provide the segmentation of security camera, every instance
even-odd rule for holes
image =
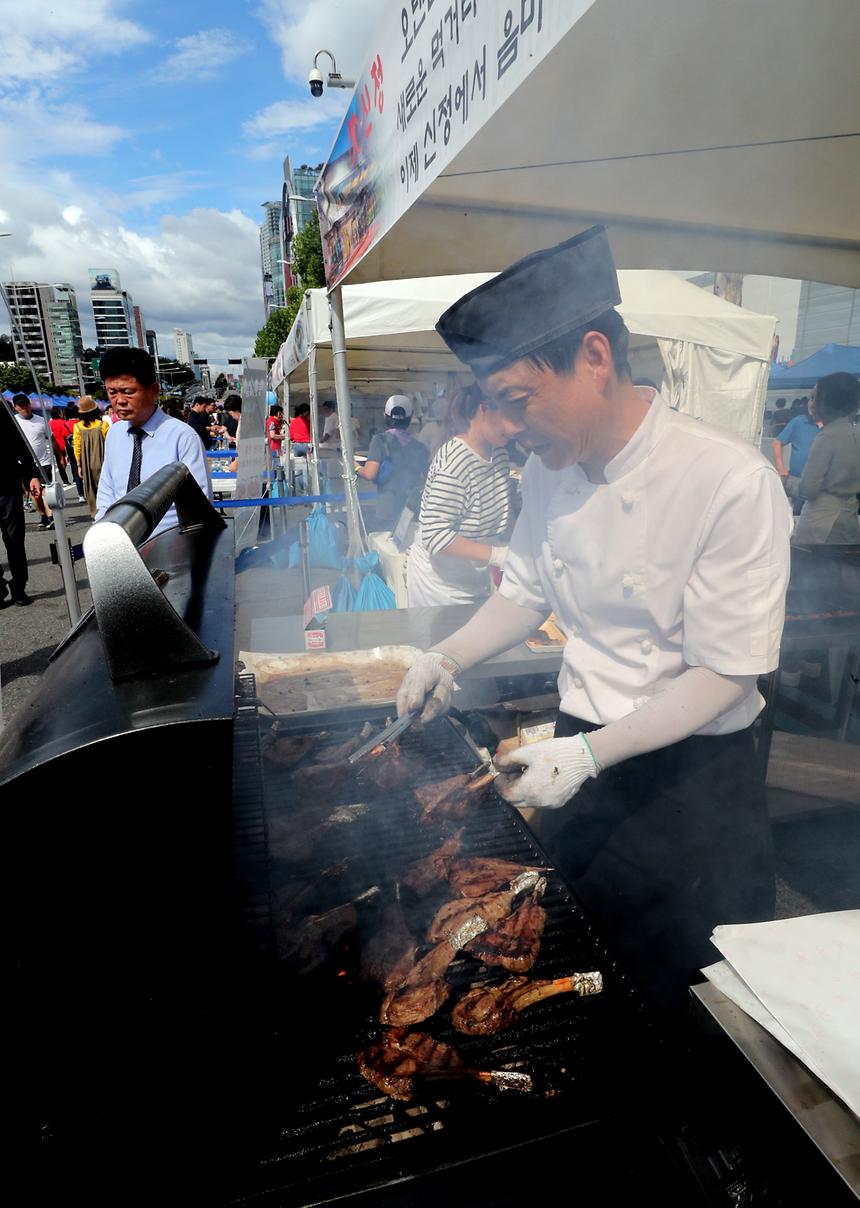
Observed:
[[[309,72],[309,83],[311,95],[318,98],[323,95],[324,86],[322,73],[315,67]]]

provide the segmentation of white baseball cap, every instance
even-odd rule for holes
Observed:
[[[403,409],[406,417],[411,417],[413,414],[413,406],[409,397],[401,394],[396,394],[389,397],[385,405],[384,412],[386,416],[391,416],[394,408],[399,407]]]

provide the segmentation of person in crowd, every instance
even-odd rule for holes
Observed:
[[[492,584],[491,571],[504,565],[512,517],[510,467],[506,445],[519,431],[496,405],[483,397],[477,385],[460,392],[452,401],[452,419],[461,433],[443,444],[432,460],[421,500],[418,532],[409,552],[407,566],[407,590],[409,607],[481,602],[489,596]]]
[[[787,411],[787,400],[783,397],[776,399],[771,419],[770,432],[771,439],[776,439],[789,421],[789,415]]]
[[[341,450],[339,419],[335,404],[328,400],[322,403],[323,423],[323,431],[320,442],[323,447],[335,450]],[[354,446],[360,437],[361,427],[357,417],[351,416]]]
[[[795,513],[799,512],[802,503],[798,491],[800,477],[806,464],[809,453],[822,425],[814,416],[812,399],[808,399],[805,405],[804,413],[794,415],[772,442],[774,465],[783,482],[787,494],[793,502]],[[785,446],[791,446],[790,466],[786,467],[782,453]]]
[[[275,404],[270,406],[266,422],[266,434],[271,452],[274,456],[278,456],[282,453],[283,409],[280,405]]]
[[[213,419],[208,409],[210,401],[207,397],[197,395],[193,400],[187,421],[189,427],[197,433],[202,442],[204,449],[208,451],[213,446],[213,436],[215,429],[213,425]]]
[[[857,509],[857,496],[860,491],[860,432],[855,422],[860,402],[860,382],[852,375],[844,372],[831,374],[819,379],[811,397],[812,414],[824,425],[810,449],[798,486],[798,493],[804,502],[792,539],[797,545],[826,544],[860,544]]]
[[[76,403],[69,403],[65,409],[65,418],[67,426],[67,435],[65,441],[65,451],[67,460],[77,492],[77,502],[82,503],[86,502],[81,478],[78,463],[75,457],[73,445],[73,433],[79,419],[78,407]]]
[[[377,484],[379,496],[374,520],[379,531],[391,530],[397,523],[405,506],[417,514],[429,463],[428,449],[410,436],[409,429],[413,412],[412,403],[408,396],[397,394],[388,397],[384,410],[387,427],[385,432],[375,434],[371,440],[365,465],[356,467],[356,475]]]
[[[0,399],[0,530],[5,548],[9,574],[8,583],[0,567],[0,607],[4,607],[8,599],[19,607],[32,604],[32,598],[27,594],[28,570],[25,542],[25,522],[22,491],[27,488],[35,500],[40,498],[42,489],[42,482],[31,445],[4,400]]]
[[[42,416],[34,415],[29,397],[24,393],[15,394],[12,400],[19,426],[29,442],[35,458],[39,465],[42,479],[50,484],[53,479],[52,445],[54,456],[59,463],[60,452],[52,433],[46,429]],[[42,491],[37,495],[31,493],[36,509],[40,516],[39,529],[50,530],[55,528],[52,513]]]
[[[241,397],[236,394],[231,394],[224,400],[224,409],[225,415],[223,427],[228,443],[235,444],[241,415],[242,407]]]
[[[100,371],[108,398],[112,402],[118,418],[107,433],[102,471],[98,486],[96,519],[101,519],[109,507],[163,466],[176,462],[184,462],[208,498],[213,498],[207,461],[199,436],[186,424],[167,416],[158,406],[159,387],[153,358],[145,350],[128,347],[111,348],[101,358]],[[153,533],[159,533],[178,524],[176,508],[172,505]]]
[[[292,448],[292,453],[296,456],[306,456],[311,442],[310,421],[309,423],[310,409],[307,403],[298,405],[295,409],[293,418],[289,425],[289,436]]]
[[[79,468],[85,496],[91,516],[95,516],[97,505],[97,495],[104,459],[105,441],[111,426],[108,420],[102,417],[98,403],[90,396],[82,396],[78,403],[79,420],[74,429],[72,437],[74,457]]]
[[[64,417],[62,408],[56,405],[51,407],[50,412],[49,426],[52,433],[57,451],[57,460],[59,475],[65,485],[70,485],[67,469],[66,439],[71,430]]]
[[[522,478],[523,506],[512,536],[501,585],[466,624],[416,660],[405,677],[396,702],[400,715],[419,709],[426,720],[446,710],[461,672],[525,640],[553,610],[567,639],[559,681],[560,709],[554,738],[520,748],[497,762],[496,790],[518,807],[536,807],[547,852],[640,989],[659,1010],[679,1013],[702,966],[720,958],[708,940],[716,924],[772,918],[774,889],[770,828],[751,727],[763,704],[756,680],[777,666],[789,569],[790,508],[776,471],[759,452],[734,435],[675,411],[652,389],[633,386],[628,361],[628,332],[617,310],[620,294],[605,227],[594,227],[557,247],[531,255],[463,297],[441,316],[436,330],[475,374],[483,393],[519,431],[519,442],[532,451]]]

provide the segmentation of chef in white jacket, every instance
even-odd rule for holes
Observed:
[[[646,996],[666,1011],[679,1009],[700,966],[719,958],[708,939],[715,924],[771,918],[774,892],[770,834],[761,779],[756,776],[752,724],[763,706],[755,678],[777,667],[789,566],[790,509],[775,471],[756,449],[728,433],[672,411],[653,389],[633,386],[627,362],[627,330],[614,307],[621,300],[605,228],[595,227],[556,247],[528,257],[461,299],[442,316],[436,330],[476,375],[485,393],[520,430],[519,442],[532,452],[522,476],[523,508],[510,543],[501,587],[463,628],[420,657],[406,675],[397,701],[400,712],[422,709],[425,721],[448,708],[458,673],[524,640],[553,610],[567,639],[559,682],[560,710],[554,739],[519,749],[508,757],[496,788],[513,804],[559,810],[547,832],[550,854]]]

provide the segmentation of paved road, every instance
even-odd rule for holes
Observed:
[[[37,687],[52,651],[67,633],[70,626],[61,572],[50,560],[50,544],[56,540],[56,531],[43,532],[38,529],[38,513],[26,513],[26,545],[29,568],[28,592],[35,602],[26,608],[8,604],[0,610],[0,698],[3,718],[6,722]],[[79,545],[90,523],[87,505],[74,503],[75,491],[68,488],[66,514],[69,541]],[[82,612],[91,606],[85,564],[81,561],[74,563]],[[5,548],[0,540],[0,559],[6,572]]]

